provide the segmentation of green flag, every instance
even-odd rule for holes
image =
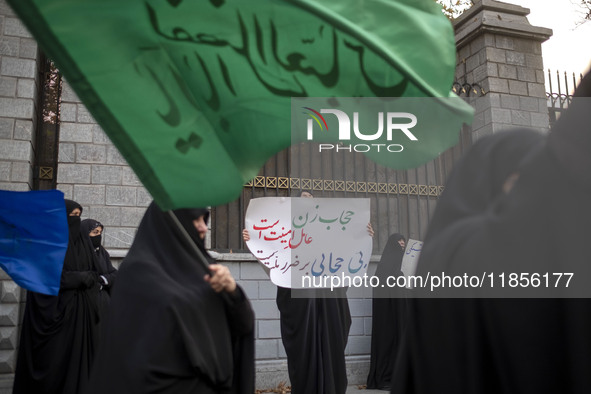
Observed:
[[[162,209],[223,204],[238,197],[245,182],[253,178],[268,158],[291,144],[290,103],[293,97],[449,97],[455,69],[455,47],[452,27],[433,0],[325,0],[316,2],[308,0],[271,1],[267,0],[8,0],[42,47],[56,63],[70,84]],[[457,123],[471,119],[471,108],[460,101],[451,113]],[[446,127],[436,132],[458,137],[458,128]],[[449,146],[437,146],[430,155],[434,157]]]

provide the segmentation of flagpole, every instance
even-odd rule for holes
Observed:
[[[173,223],[180,232],[182,237],[187,241],[190,246],[197,256],[197,259],[199,262],[208,273],[211,274],[211,272],[209,268],[209,264],[207,260],[201,251],[197,246],[172,210],[167,211],[169,217]]]

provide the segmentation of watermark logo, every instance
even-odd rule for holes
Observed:
[[[344,143],[350,143],[353,138],[360,141],[372,141],[383,140],[384,131],[387,142],[392,140],[395,133],[401,133],[411,141],[418,141],[418,138],[412,133],[411,129],[417,125],[417,118],[414,114],[407,112],[377,112],[377,130],[362,129],[360,126],[360,116],[359,112],[353,112],[353,122],[348,114],[341,110],[335,109],[321,109],[317,111],[309,107],[302,107],[311,112],[304,113],[309,115],[312,118],[307,119],[306,137],[308,141],[314,140],[314,136],[315,122],[322,132],[325,127],[328,132],[328,126],[326,120],[321,114],[335,115],[338,125],[338,138],[340,145],[328,144],[319,144],[319,151],[336,149],[337,152],[343,150],[351,152],[352,148],[355,152],[367,152],[371,150],[375,150],[380,151],[381,147],[390,152],[402,152],[404,148],[401,144],[358,144],[346,146],[342,145]]]

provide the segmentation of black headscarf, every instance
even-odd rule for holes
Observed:
[[[101,228],[101,233],[104,229],[104,226],[99,222],[93,219],[86,219],[81,221],[81,233],[89,235],[91,231],[99,227]],[[102,234],[97,236],[90,236],[91,242],[95,249],[100,247],[102,239]]]
[[[386,278],[389,276],[397,276],[401,271],[401,264],[404,250],[399,243],[400,240],[405,240],[405,238],[402,234],[396,233],[390,236],[384,249],[381,256],[380,261],[376,270],[375,275],[379,277],[381,283],[385,283]]]
[[[240,289],[236,299],[216,293],[203,278],[208,272],[203,265],[197,262],[193,245],[172,221],[168,212],[162,212],[153,202],[147,209],[129,253],[121,264],[107,322],[88,393],[124,393],[128,394],[153,392],[198,393],[252,393],[254,389],[254,346],[253,334],[254,316],[249,303]],[[208,255],[191,222],[203,213],[199,210],[183,210],[174,212],[203,254]]]
[[[416,300],[411,305],[410,321],[406,331],[404,364],[396,367],[393,392],[418,393],[533,393],[582,393],[591,391],[591,377],[587,371],[591,370],[591,303],[589,299],[494,299]],[[591,120],[591,104],[588,99],[577,100],[590,95],[588,90],[578,93],[569,108],[555,125],[546,143],[530,155],[519,166],[520,178],[508,195],[499,197],[481,213],[460,220],[448,226],[424,244],[417,273],[435,272],[458,273],[469,271],[517,273],[574,272],[569,291],[579,290],[588,298],[591,252],[587,247],[591,218],[589,177],[591,142],[589,127]],[[554,288],[553,280],[549,288],[506,289],[506,296],[565,295],[564,287]],[[582,89],[589,89],[589,74],[580,85]]]
[[[374,288],[372,304],[372,329],[370,363],[370,368],[367,380],[367,389],[386,389],[391,387],[391,380],[394,367],[401,341],[406,319],[406,301],[404,291],[393,287],[386,287],[388,277],[401,275],[401,265],[404,254],[404,250],[398,242],[405,239],[403,235],[396,233],[390,236],[383,252],[375,274],[385,287]]]
[[[100,282],[103,290],[110,291],[116,279],[117,271],[113,266],[111,262],[109,253],[106,250],[101,244],[101,235],[91,237],[89,234],[93,230],[99,227],[104,231],[104,226],[99,222],[93,219],[86,219],[81,222],[81,231],[83,236],[87,236],[94,249],[94,263],[95,271],[100,275],[104,277],[107,282],[106,285],[101,279]],[[103,310],[107,307],[106,302],[108,305],[108,300],[101,300]]]

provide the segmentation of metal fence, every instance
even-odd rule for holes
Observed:
[[[548,69],[547,74],[547,85],[548,91],[546,94],[548,102],[548,106],[550,126],[552,126],[559,117],[561,113],[567,109],[572,99],[572,95],[583,75],[579,74],[577,79],[576,73],[569,73],[556,71],[555,73]]]

